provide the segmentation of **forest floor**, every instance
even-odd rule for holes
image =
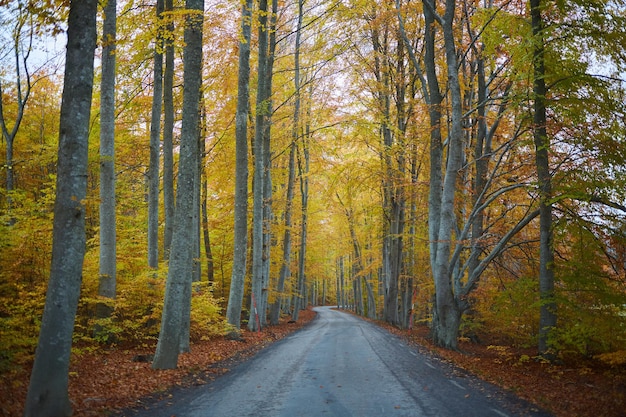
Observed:
[[[73,356],[70,368],[70,397],[77,417],[108,416],[126,408],[135,408],[158,398],[168,398],[172,389],[205,384],[263,348],[306,325],[315,317],[315,313],[310,309],[301,313],[298,323],[282,322],[265,330],[260,334],[244,331],[242,340],[236,341],[220,337],[192,342],[191,352],[180,356],[178,369],[153,371],[149,363],[137,361],[154,352],[154,345],[135,348],[118,347]],[[478,344],[467,341],[460,342],[460,352],[453,352],[435,347],[428,337],[428,327],[414,328],[410,333],[378,322],[382,326],[410,343],[462,368],[531,402],[559,417],[612,417],[623,416],[626,408],[626,368],[609,368],[592,362],[563,365],[553,365],[533,360],[531,352],[504,346],[496,346],[485,343]],[[21,416],[28,383],[29,371],[0,376],[0,416]]]

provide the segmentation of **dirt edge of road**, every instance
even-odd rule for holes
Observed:
[[[277,326],[269,327],[260,334],[244,331],[242,340],[229,340],[225,337],[193,341],[191,353],[181,355],[178,368],[174,370],[153,371],[148,362],[140,361],[154,351],[154,346],[124,349],[118,347],[73,357],[70,372],[70,397],[75,409],[74,415],[79,417],[119,415],[129,409],[140,409],[170,397],[178,390],[208,383],[254,355],[264,348],[309,324],[317,315],[311,308],[302,312],[297,323],[290,323],[288,317]],[[465,340],[461,341],[460,352],[453,352],[434,346],[428,336],[428,328],[424,326],[417,327],[408,332],[379,321],[368,320],[387,330],[422,352],[435,356],[544,409],[559,417],[622,417],[626,404],[626,368],[602,366],[592,361],[555,365],[534,361],[531,351],[487,342],[475,343]],[[0,384],[0,415],[9,417],[22,415],[30,368],[4,376]]]

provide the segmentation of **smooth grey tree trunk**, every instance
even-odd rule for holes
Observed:
[[[291,245],[292,247],[291,231],[293,224],[292,218],[293,212],[293,205],[295,182],[295,159],[296,145],[293,141],[290,148],[289,164],[289,168],[286,196],[286,205],[284,215],[284,226],[285,228],[283,242],[283,250],[282,263],[276,290],[277,294],[276,301],[272,304],[270,314],[270,325],[277,325],[279,322],[285,282],[291,277]]]
[[[263,96],[267,97],[267,116],[264,123],[263,130],[264,162],[263,205],[263,254],[262,258],[263,262],[263,288],[260,299],[259,312],[260,323],[262,327],[267,327],[267,316],[270,280],[272,239],[271,236],[271,227],[273,222],[272,197],[273,188],[272,183],[272,167],[271,134],[273,107],[272,93],[273,87],[273,69],[275,57],[276,42],[276,31],[278,0],[273,0],[271,12],[269,16],[269,39],[266,75],[267,79],[264,85],[266,91]]]
[[[116,198],[115,193],[116,185],[115,162],[115,124],[116,48],[116,0],[108,0],[104,8],[102,44],[102,64],[100,110],[100,243],[99,283],[98,295],[113,300],[116,296]],[[109,317],[113,309],[103,303],[97,303],[97,317]]]
[[[264,214],[265,151],[264,140],[264,127],[269,117],[269,97],[265,96],[267,92],[268,50],[268,7],[267,0],[260,0],[259,5],[258,63],[257,78],[256,121],[254,143],[254,148],[253,217],[253,237],[252,276],[252,287],[248,328],[252,331],[259,330],[260,317],[262,313],[258,307],[263,298],[263,289],[265,268],[263,260]]]
[[[175,116],[174,111],[173,93],[174,71],[175,64],[174,61],[174,45],[172,40],[169,36],[164,40],[165,52],[165,68],[163,82],[163,162],[163,195],[165,220],[163,244],[164,248],[163,255],[165,260],[169,260],[169,254],[173,232],[173,225],[175,209],[174,176],[173,147],[174,123]],[[167,33],[173,33],[174,29],[173,19],[169,17],[166,26]],[[165,0],[165,12],[173,12],[173,0]]]
[[[215,282],[214,274],[214,263],[211,244],[208,214],[208,181],[206,172],[202,167],[202,162],[199,167],[201,179],[202,194],[201,199],[201,215],[203,240],[206,258],[207,280],[210,284]],[[204,156],[202,160],[206,157],[206,140],[200,140],[199,144],[200,148],[199,150],[200,154]]]
[[[290,277],[291,273],[290,269],[291,261],[291,239],[292,213],[295,183],[295,164],[296,144],[299,139],[300,125],[300,104],[301,100],[300,87],[300,44],[303,14],[302,6],[304,1],[298,0],[298,13],[294,51],[294,106],[292,136],[292,143],[290,147],[288,179],[284,218],[285,229],[283,243],[283,255],[278,284],[277,285],[277,295],[276,300],[271,308],[270,317],[270,323],[274,325],[278,324],[280,316],[282,296],[286,280]]]
[[[163,97],[163,55],[161,51],[163,46],[163,38],[162,29],[159,29],[157,36],[157,42],[154,53],[153,86],[153,92],[150,131],[150,151],[148,177],[148,266],[154,269],[158,269],[159,255],[159,218],[160,152],[161,117]],[[163,0],[157,0],[156,9],[157,21],[161,21],[164,8],[164,4]]]
[[[430,260],[431,268],[434,267],[437,253],[437,238],[439,230],[441,207],[441,200],[443,180],[442,172],[443,156],[443,143],[441,133],[441,123],[442,111],[441,107],[443,100],[437,76],[437,72],[435,47],[436,29],[434,15],[426,4],[428,0],[424,0],[424,16],[425,20],[424,47],[425,75],[426,81],[424,82],[425,98],[429,110],[430,132],[430,144],[429,201],[428,224],[429,230]]]
[[[183,60],[184,64],[183,87],[183,112],[177,194],[177,207],[175,212],[174,229],[170,251],[169,267],[160,333],[152,368],[157,369],[171,369],[176,368],[181,345],[181,332],[183,325],[184,311],[191,301],[192,255],[190,244],[192,239],[194,198],[198,148],[199,112],[202,66],[202,33],[204,0],[186,0],[187,17],[184,34],[185,45]]]
[[[540,197],[539,215],[540,221],[540,258],[539,281],[540,305],[539,332],[538,348],[539,354],[549,358],[554,358],[554,352],[550,340],[550,335],[557,325],[557,306],[554,297],[554,273],[553,268],[554,258],[552,220],[552,206],[550,202],[552,191],[549,158],[550,141],[546,130],[546,103],[545,66],[543,30],[543,20],[541,12],[541,0],[530,0],[532,29],[533,33],[533,68],[534,72],[533,87],[534,110],[533,121],[533,133],[536,153],[535,157]]]
[[[39,337],[26,400],[24,415],[28,417],[56,417],[71,416],[72,409],[68,394],[68,377],[73,331],[82,278],[82,272],[86,241],[85,228],[85,205],[88,165],[88,144],[94,71],[94,54],[96,46],[96,24],[97,0],[73,0],[70,5],[67,34],[66,65],[60,117],[56,194],[54,209],[52,255],[50,276]]]
[[[234,240],[233,263],[229,296],[226,315],[228,323],[238,329],[240,328],[247,260],[248,220],[248,133],[250,62],[251,20],[252,8],[252,0],[247,0],[242,4],[241,19],[241,39],[239,46],[238,90],[235,131],[236,139],[236,146],[234,230]]]
[[[453,290],[451,258],[452,234],[455,229],[455,196],[457,188],[458,173],[462,166],[463,154],[462,103],[458,72],[458,62],[453,29],[453,24],[456,0],[446,0],[445,12],[439,21],[441,25],[443,33],[448,75],[448,86],[451,110],[451,117],[448,138],[448,145],[447,162],[442,192],[439,230],[437,236],[435,264],[433,270],[435,285],[435,313],[433,317],[433,335],[436,343],[441,346],[452,349],[456,349],[458,344],[458,335],[462,310],[458,306]]]
[[[194,181],[193,220],[192,247],[192,282],[199,282],[201,279],[201,249],[200,245],[201,227],[201,219],[200,215],[201,207],[201,174],[204,157],[200,150],[202,146],[200,142],[204,142],[204,135],[203,130],[201,127],[198,131],[198,149]],[[204,124],[203,116],[203,111],[199,110],[199,118],[202,127]],[[200,100],[199,108],[204,105],[203,100]]]
[[[306,262],[308,224],[308,203],[309,191],[308,176],[310,169],[310,159],[308,143],[309,135],[306,131],[302,141],[302,149],[303,147],[302,157],[298,157],[299,175],[301,198],[301,228],[300,249],[298,258],[298,283],[297,294],[295,299],[292,320],[297,322],[299,315],[299,311],[306,308],[306,272],[305,268]]]
[[[383,249],[382,253],[384,288],[384,320],[394,325],[400,324],[398,307],[400,278],[403,262],[404,248],[403,237],[404,231],[406,198],[404,189],[406,157],[404,153],[404,136],[406,129],[405,93],[406,89],[405,53],[403,40],[398,37],[397,42],[395,68],[392,68],[392,61],[389,57],[384,59],[378,58],[387,56],[391,48],[389,28],[372,29],[371,38],[373,48],[377,53],[374,64],[374,75],[380,87],[375,94],[380,114],[381,147],[380,156],[384,172],[382,180],[383,194]],[[396,114],[392,114],[391,107],[393,101],[396,105]],[[396,126],[394,130],[392,121],[395,116]]]

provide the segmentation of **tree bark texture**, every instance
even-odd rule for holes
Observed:
[[[298,157],[299,177],[301,193],[301,233],[299,257],[297,295],[295,299],[294,308],[292,316],[292,320],[297,321],[299,316],[299,310],[306,308],[306,298],[305,294],[306,288],[306,273],[305,269],[306,261],[308,223],[308,205],[309,191],[308,176],[310,169],[310,158],[308,144],[308,133],[303,137],[302,146],[303,150],[302,157]]]
[[[239,44],[238,94],[237,101],[235,133],[236,137],[236,163],[234,225],[234,240],[233,263],[229,297],[226,316],[228,323],[238,329],[240,328],[247,260],[248,226],[248,123],[250,64],[250,51],[252,0],[248,0],[242,4],[241,19],[241,25],[242,39]]]
[[[547,92],[544,78],[546,73],[544,54],[543,23],[541,11],[541,0],[530,0],[531,12],[531,20],[533,35],[533,62],[534,76],[533,83],[534,113],[533,118],[534,128],[533,133],[536,153],[535,158],[540,199],[539,205],[540,239],[539,289],[540,297],[540,308],[538,349],[540,354],[549,357],[553,356],[552,347],[550,341],[550,334],[557,324],[557,307],[554,298],[554,276],[553,265],[554,261],[552,219],[552,206],[550,202],[552,191],[549,158],[550,141],[547,134],[546,121]]]
[[[73,330],[81,283],[86,240],[85,229],[85,203],[87,183],[88,143],[94,71],[94,53],[96,45],[96,22],[97,0],[73,0],[70,5],[67,35],[66,66],[61,107],[56,192],[54,210],[52,258],[49,281],[41,327],[25,405],[24,416],[29,417],[58,417],[71,415],[72,411],[68,395],[68,376]]]
[[[265,164],[264,127],[269,117],[269,99],[266,95],[267,91],[266,87],[268,66],[268,7],[267,0],[259,0],[259,21],[258,48],[259,54],[257,75],[258,73],[256,108],[256,119],[254,143],[253,224],[252,288],[252,293],[248,326],[251,331],[259,331],[259,319],[258,315],[263,313],[258,309],[258,304],[263,298],[264,273],[265,273],[263,258],[264,250],[263,246],[264,230],[264,200]]]
[[[163,55],[161,51],[163,44],[161,29],[157,33],[157,44],[154,51],[153,88],[152,108],[150,130],[150,153],[148,177],[148,265],[150,268],[157,269],[159,260],[159,212],[160,158],[160,144],[161,118],[163,97]],[[163,0],[157,0],[156,7],[157,20],[162,19],[162,14],[164,10],[164,4]]]
[[[116,46],[116,0],[108,0],[104,8],[103,32],[102,41],[102,64],[100,110],[100,250],[99,279],[98,294],[109,299],[116,298],[116,199],[115,193],[116,185],[115,162],[115,124]],[[99,303],[98,316],[105,317],[110,315],[111,309]]]
[[[453,231],[455,230],[455,197],[457,186],[458,172],[462,166],[463,154],[462,103],[458,72],[458,64],[453,27],[453,23],[456,4],[455,0],[446,0],[445,13],[440,20],[443,33],[448,77],[448,87],[450,98],[451,112],[450,129],[448,135],[448,147],[447,162],[441,199],[439,230],[437,236],[435,263],[433,267],[433,271],[435,286],[435,313],[433,317],[433,333],[436,343],[444,347],[457,349],[457,340],[460,323],[461,311],[455,297],[452,279],[452,267],[450,263]]]
[[[183,326],[184,311],[190,303],[192,270],[192,253],[190,244],[192,240],[194,197],[196,186],[195,182],[197,167],[199,116],[198,106],[200,102],[202,59],[202,32],[204,0],[186,0],[187,15],[184,35],[185,45],[183,60],[184,64],[183,87],[183,115],[181,131],[181,141],[175,216],[164,305],[160,332],[153,365],[153,369],[169,369],[176,368],[181,345],[181,330]]]
[[[173,147],[174,124],[175,116],[174,111],[173,90],[175,58],[174,45],[172,39],[166,38],[164,42],[165,44],[165,66],[163,82],[163,161],[163,192],[165,220],[163,245],[164,247],[163,255],[165,260],[169,260],[169,253],[173,232],[173,225],[175,209],[174,176]],[[166,25],[166,31],[173,34],[174,28],[174,24],[172,19],[168,17],[168,21]],[[165,0],[165,12],[173,12],[173,0]]]

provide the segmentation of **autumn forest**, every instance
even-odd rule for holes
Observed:
[[[154,353],[153,369],[176,369],[179,354],[193,349],[193,341],[220,335],[236,339],[243,330],[263,332],[284,320],[299,321],[299,313],[310,305],[334,305],[403,330],[427,325],[434,345],[457,351],[460,340],[494,339],[507,346],[533,347],[536,357],[549,363],[587,357],[615,366],[626,365],[626,31],[625,0],[388,0],[380,2],[361,0],[85,0],[17,0],[0,2],[0,151],[0,374],[8,376],[32,367],[25,415],[70,415],[67,386],[69,356],[124,345],[149,345]]]

